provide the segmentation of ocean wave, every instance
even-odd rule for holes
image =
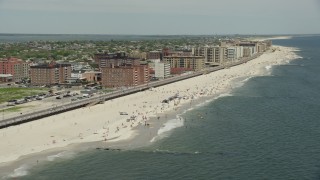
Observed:
[[[194,106],[198,108],[203,106],[213,101],[223,97],[227,97],[234,96],[230,93],[223,93],[211,99],[209,99],[203,102],[196,105],[197,106]],[[194,110],[190,108],[190,109],[187,110]],[[237,85],[236,87],[238,87]]]
[[[251,77],[248,77],[240,82],[244,83],[251,79],[252,77],[253,79],[253,76],[249,76]]]
[[[184,124],[184,119],[179,115],[178,114],[176,119],[172,119],[167,122],[163,125],[164,126],[160,128],[157,133],[157,136],[153,137],[150,142],[154,142],[155,141],[163,138],[168,136],[169,135],[168,132],[172,131],[172,130],[183,126]]]
[[[68,159],[74,157],[75,154],[73,152],[67,151],[63,151],[65,152],[61,152],[57,154],[48,156],[47,159],[49,161],[53,161],[59,158],[66,159]]]
[[[268,69],[268,71],[273,67],[270,65],[266,66],[265,67],[267,71]]]
[[[248,76],[248,77],[240,81],[235,81],[232,83],[232,87],[233,89],[236,88],[242,87],[244,84],[252,78],[255,76]],[[224,96],[233,96],[233,95],[229,93],[230,94],[224,94]]]
[[[218,99],[223,97],[227,97],[234,96],[230,93],[224,93],[222,94],[221,94],[215,98],[213,99]]]
[[[208,103],[212,101],[213,100],[207,100],[204,102],[200,103],[195,106],[197,107],[201,107]]]
[[[29,174],[29,170],[31,167],[25,164],[23,165],[18,168],[13,171],[15,172],[13,172],[4,178],[5,179],[17,178],[28,175]]]
[[[152,151],[153,153],[168,154],[183,155],[193,155],[200,154],[202,153],[198,151],[192,152],[180,152],[167,150],[155,149],[156,150]]]

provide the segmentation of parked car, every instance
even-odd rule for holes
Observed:
[[[41,100],[45,97],[40,96],[35,99],[37,100]]]
[[[17,104],[22,104],[28,102],[24,99],[19,99],[21,100],[18,100],[14,103]]]
[[[63,99],[59,96],[57,96],[56,99]]]
[[[71,97],[71,95],[70,94],[67,94],[63,95],[63,97]]]

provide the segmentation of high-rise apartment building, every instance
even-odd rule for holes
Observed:
[[[60,84],[65,83],[67,79],[71,77],[71,64],[57,64],[54,62],[49,63],[51,64],[43,64],[32,66],[30,68],[31,80],[31,84],[34,85],[45,85]]]
[[[212,66],[216,66],[222,64],[227,57],[227,51],[226,47],[214,46],[210,46],[212,47],[202,47],[192,48],[192,54],[195,56],[203,56],[205,60],[205,64]]]
[[[239,46],[230,46],[232,47],[227,47],[227,57],[228,61],[232,61],[243,57],[243,47]]]
[[[15,58],[9,58],[5,59],[0,59],[0,74],[8,75],[12,75],[12,81],[17,82],[18,82],[26,78],[29,78],[30,74],[30,67],[29,63],[23,61],[23,60]]]
[[[123,65],[125,66],[121,66],[105,67],[101,68],[102,76],[102,86],[105,87],[111,88],[122,87],[126,87],[135,86],[148,83],[149,81],[149,71],[148,66],[144,65]]]
[[[179,68],[190,69],[194,71],[197,71],[203,69],[205,66],[205,60],[203,56],[165,56],[164,58],[164,62],[167,63],[169,63],[171,68]]]
[[[148,83],[149,79],[149,69],[147,65],[140,65],[140,59],[130,58],[124,53],[116,53],[110,54],[104,53],[106,54],[96,54],[95,57],[96,62],[98,62],[102,74],[101,78],[102,86],[110,88],[119,87],[124,87],[135,86],[143,84]]]
[[[159,51],[151,51],[147,53],[147,59],[154,60],[158,59],[162,59],[162,53]]]
[[[170,76],[170,64],[168,63],[161,62],[157,62],[156,64],[155,62],[155,66],[154,70],[155,72],[155,76],[156,78],[160,78],[162,79],[166,78]]]

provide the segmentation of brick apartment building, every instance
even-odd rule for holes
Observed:
[[[117,53],[99,53],[94,55],[94,61],[98,64],[100,68],[105,67],[111,64],[115,64],[113,65],[117,66],[123,63],[126,63],[126,61],[130,61],[134,59],[132,58],[128,58],[127,56],[124,52],[121,52]]]
[[[102,68],[102,86],[111,88],[118,87],[126,87],[135,86],[148,83],[149,79],[149,73],[148,66],[142,65],[138,65],[140,66],[121,66],[110,68],[108,67]]]
[[[147,53],[147,59],[162,59],[162,53],[158,51],[151,51]]]
[[[96,62],[99,62],[99,66],[102,74],[102,86],[111,88],[118,87],[126,87],[139,85],[143,84],[148,83],[149,79],[149,69],[147,65],[140,65],[139,59],[129,58],[123,53],[117,53],[115,54],[96,54],[95,57]]]
[[[67,79],[71,77],[71,64],[57,64],[54,62],[49,63],[51,64],[42,64],[30,67],[30,71],[31,83],[33,85],[45,85],[60,84],[65,83]]]
[[[8,58],[6,59],[0,59],[0,74],[2,74],[4,76],[8,76],[12,75],[12,79],[11,77],[10,81],[18,82],[25,78],[29,78],[30,74],[30,67],[29,63],[23,61],[23,60],[15,58]]]

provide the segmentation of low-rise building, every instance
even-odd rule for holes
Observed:
[[[10,74],[0,74],[0,83],[11,82],[13,81],[13,76]]]
[[[82,74],[82,78],[83,78],[88,82],[100,82],[102,79],[102,73],[98,71],[87,71]]]
[[[71,73],[71,78],[82,79],[83,77],[83,73],[87,72],[85,71],[87,70],[73,70]]]

